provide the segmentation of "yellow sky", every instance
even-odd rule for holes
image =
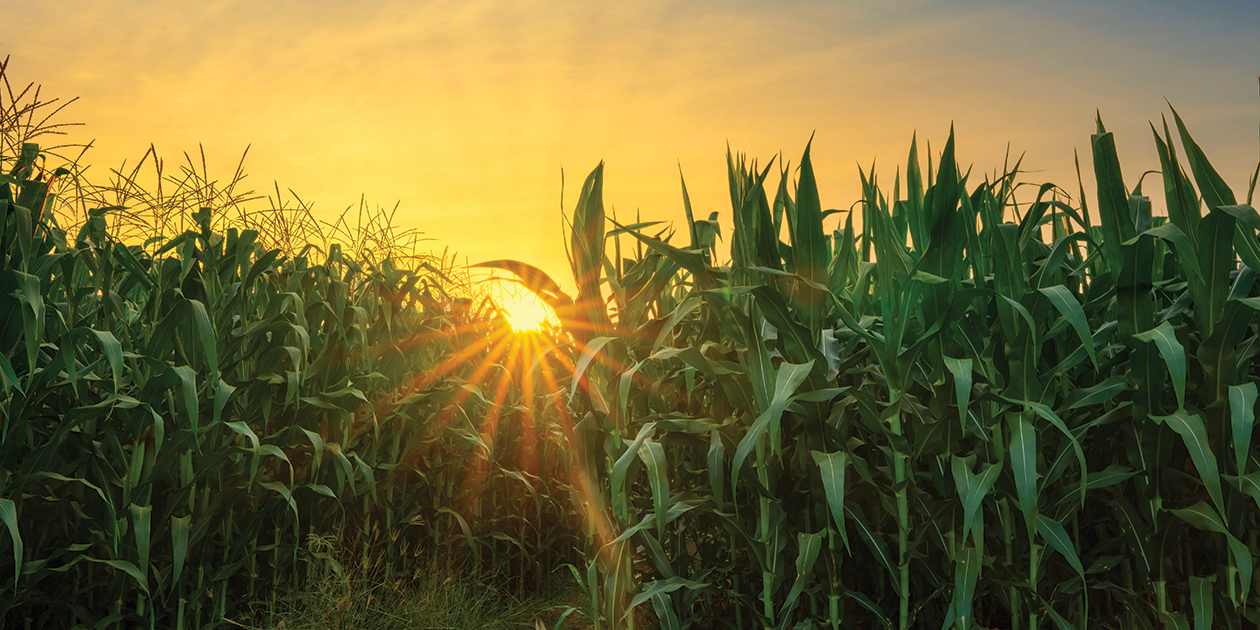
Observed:
[[[625,217],[672,221],[684,235],[678,169],[681,164],[698,219],[717,210],[730,237],[725,147],[766,160],[781,151],[795,169],[810,133],[815,133],[812,155],[824,208],[847,208],[859,198],[857,167],[875,162],[882,182],[890,189],[895,167],[903,167],[912,132],[939,151],[954,123],[960,162],[986,174],[1001,166],[1007,147],[1033,172],[1026,181],[1053,181],[1075,193],[1073,150],[1080,150],[1087,194],[1093,198],[1089,141],[1096,107],[1116,137],[1127,184],[1157,166],[1148,121],[1158,122],[1170,99],[1235,192],[1244,197],[1257,150],[1260,3],[1217,0],[1186,9],[1173,2],[985,2],[594,2],[590,0],[417,2],[58,0],[8,6],[0,53],[10,55],[9,80],[41,83],[46,96],[81,97],[60,119],[86,123],[69,139],[96,142],[86,160],[100,170],[138,159],[151,142],[172,162],[204,143],[213,175],[228,179],[246,145],[251,189],[291,188],[330,218],[365,196],[370,204],[399,208],[400,224],[422,229],[438,249],[449,246],[471,261],[510,257],[540,266],[571,289],[560,229],[561,168],[565,173],[564,208],[571,213],[583,177],[605,160],[605,205]],[[1156,179],[1147,178],[1157,210],[1163,206]]]

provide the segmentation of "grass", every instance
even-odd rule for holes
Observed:
[[[273,593],[271,600],[256,609],[252,619],[233,620],[234,624],[253,630],[341,629],[386,630],[400,629],[469,630],[484,628],[491,630],[535,629],[539,623],[548,629],[577,630],[591,627],[585,615],[571,613],[557,626],[567,609],[582,606],[584,594],[563,579],[553,579],[541,589],[547,596],[515,594],[503,586],[503,576],[471,579],[464,573],[453,571],[448,563],[436,559],[410,576],[387,581],[380,572],[346,563],[344,573],[332,573],[303,592]]]

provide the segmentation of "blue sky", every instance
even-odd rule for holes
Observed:
[[[1080,151],[1088,200],[1093,198],[1089,144],[1096,108],[1116,138],[1127,184],[1157,165],[1148,120],[1158,125],[1171,100],[1228,183],[1242,196],[1259,157],[1260,2],[634,2],[297,2],[90,1],[22,3],[5,10],[11,26],[0,37],[12,81],[42,83],[45,96],[81,97],[61,118],[86,123],[72,139],[96,141],[87,161],[100,170],[138,159],[151,142],[173,162],[203,143],[219,178],[228,178],[245,146],[252,145],[246,167],[253,189],[292,188],[330,217],[360,199],[399,210],[398,218],[471,259],[516,258],[541,266],[569,287],[560,229],[560,169],[565,169],[565,206],[570,212],[582,179],[602,158],[606,163],[605,203],[621,215],[681,222],[680,163],[697,213],[716,211],[730,224],[724,153],[728,144],[764,161],[781,152],[794,168],[809,136],[824,207],[847,208],[859,198],[857,167],[875,165],[885,186],[904,163],[912,134],[938,151],[954,124],[960,161],[978,176],[1001,167],[1006,153],[1025,154],[1026,182],[1052,181],[1076,194],[1073,151]],[[1163,205],[1156,179],[1147,178],[1157,212]]]

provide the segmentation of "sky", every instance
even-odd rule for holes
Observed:
[[[727,147],[765,163],[779,155],[795,171],[808,139],[823,208],[847,209],[861,197],[858,170],[874,168],[886,188],[905,163],[912,135],[937,154],[954,126],[958,162],[973,169],[972,184],[1023,154],[1024,182],[1053,182],[1076,195],[1075,151],[1079,153],[1087,201],[1095,207],[1090,146],[1097,111],[1116,138],[1125,181],[1131,188],[1142,172],[1159,168],[1150,128],[1175,106],[1208,156],[1241,199],[1260,158],[1260,37],[1260,3],[1249,1],[867,1],[513,0],[333,2],[326,0],[50,0],[7,7],[0,43],[11,83],[40,83],[43,97],[78,98],[56,120],[85,123],[63,140],[94,143],[84,160],[99,172],[138,160],[151,143],[171,164],[204,146],[212,177],[230,178],[247,146],[246,186],[260,193],[292,189],[328,220],[365,198],[372,207],[395,208],[398,227],[420,229],[435,249],[456,251],[461,262],[508,258],[537,265],[570,290],[574,286],[565,257],[561,211],[572,213],[584,177],[604,161],[604,206],[620,218],[670,221],[685,242],[680,169],[698,219],[716,211],[729,239],[731,214],[725,164]],[[1157,175],[1144,185],[1158,214],[1164,205]]]

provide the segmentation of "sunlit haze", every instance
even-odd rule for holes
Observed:
[[[1089,141],[1097,109],[1116,138],[1127,185],[1158,165],[1149,126],[1175,106],[1231,188],[1244,192],[1257,161],[1260,2],[1236,2],[781,1],[777,2],[498,2],[164,1],[10,2],[0,43],[13,82],[43,84],[42,97],[82,98],[59,115],[62,122],[85,122],[66,140],[95,143],[86,160],[99,173],[140,157],[151,143],[172,163],[204,143],[212,174],[227,180],[248,145],[247,186],[261,193],[291,189],[329,218],[365,196],[369,204],[398,209],[398,223],[423,230],[435,249],[452,248],[463,262],[515,258],[540,267],[572,289],[562,238],[561,204],[571,214],[583,177],[605,160],[604,204],[622,220],[669,220],[683,234],[680,167],[698,217],[718,211],[726,237],[731,231],[725,162],[726,146],[766,162],[780,152],[794,170],[809,137],[823,208],[848,209],[859,197],[858,167],[875,167],[888,190],[916,132],[921,152],[942,148],[953,123],[962,167],[974,165],[973,181],[1025,153],[1026,182],[1052,181],[1076,193],[1075,151],[1079,152],[1085,190],[1093,195]],[[1157,213],[1163,212],[1162,194],[1148,177]]]
[[[516,294],[499,299],[499,307],[505,311],[505,315],[513,330],[519,332],[536,331],[541,330],[545,322],[550,320],[555,324],[555,315],[553,311],[536,297],[524,290]]]

